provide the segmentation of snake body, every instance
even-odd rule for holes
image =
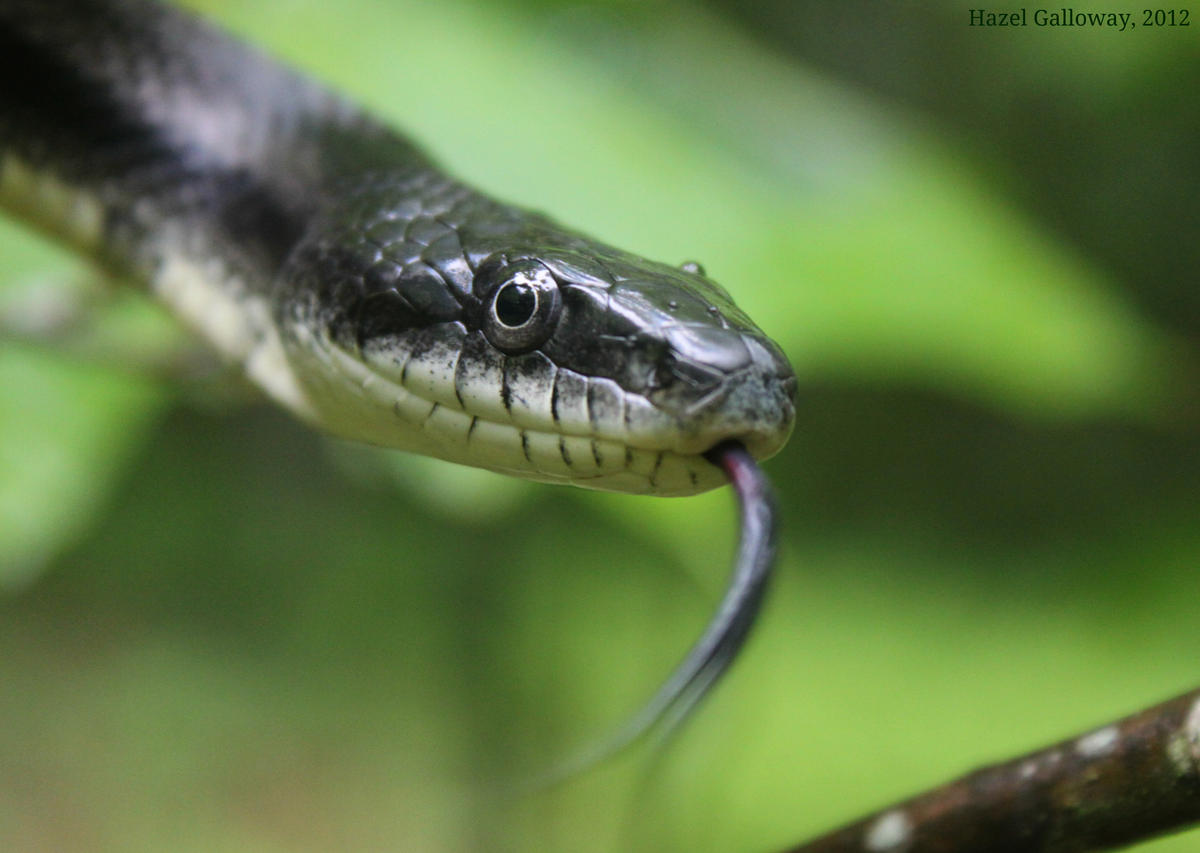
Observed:
[[[653,262],[590,239],[540,214],[495,201],[446,175],[413,144],[342,97],[191,14],[148,0],[0,0],[0,206],[96,260],[106,271],[145,286],[279,403],[326,432],[539,480],[629,492],[684,495],[734,481],[747,508],[739,568],[714,621],[666,685],[620,739],[627,742],[662,716],[681,716],[728,666],[756,614],[771,561],[773,529],[765,485],[752,463],[781,448],[794,424],[796,379],[783,354],[695,263],[679,267]]]
[[[280,403],[327,432],[535,479],[632,492],[688,495],[726,480],[701,454],[724,439],[737,439],[759,459],[782,447],[793,422],[795,378],[783,354],[698,267],[657,264],[589,239],[536,213],[496,201],[446,176],[414,145],[336,94],[195,17],[143,0],[5,0],[0,3],[0,66],[9,81],[0,95],[0,204],[52,232],[123,277],[140,281]]]

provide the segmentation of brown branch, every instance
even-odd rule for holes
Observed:
[[[790,853],[1037,853],[1076,853],[1117,848],[1200,821],[1200,693],[1198,689],[1124,719],[1040,751],[979,770],[815,840],[796,846]]]

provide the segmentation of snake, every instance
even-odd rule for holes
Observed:
[[[0,163],[0,208],[93,262],[106,276],[142,287],[281,407],[325,433],[533,480],[635,494],[686,496],[733,482],[742,501],[743,525],[734,578],[701,639],[617,741],[630,741],[662,717],[682,716],[727,668],[759,609],[775,545],[768,487],[757,463],[782,449],[795,421],[797,378],[784,353],[694,261],[676,265],[652,261],[585,236],[543,214],[494,199],[447,174],[420,147],[349,99],[194,14],[154,0],[0,0]]]

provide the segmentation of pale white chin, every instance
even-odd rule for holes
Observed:
[[[379,373],[323,336],[318,339],[300,325],[290,330],[288,360],[306,362],[293,365],[293,375],[302,379],[307,404],[300,413],[321,429],[347,438],[429,455],[441,459],[543,482],[570,484],[600,490],[667,496],[688,496],[726,484],[724,475],[700,456],[656,449],[635,448],[612,438],[584,434],[566,435],[533,427],[533,413],[512,411],[508,423],[463,411],[453,390],[453,383],[430,375],[430,359],[408,366],[404,385]],[[434,400],[428,389],[440,389]],[[560,421],[559,428],[573,427]]]

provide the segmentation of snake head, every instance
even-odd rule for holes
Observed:
[[[613,393],[591,393],[589,419],[594,428],[620,423],[624,429],[623,439],[631,444],[687,456],[703,453],[725,439],[739,440],[759,459],[775,454],[787,439],[794,420],[795,377],[780,349],[735,305],[727,292],[697,269],[687,270],[649,261],[610,248],[590,246],[591,252],[540,250],[537,258],[558,284],[563,307],[556,329],[538,349],[562,370],[570,371]]]
[[[285,269],[285,290],[291,293],[289,351],[310,362],[302,375],[326,375],[308,385],[315,421],[333,432],[529,478],[620,491],[671,495],[694,494],[725,483],[725,477],[703,454],[723,441],[738,440],[759,460],[781,449],[794,423],[796,379],[783,353],[696,264],[674,267],[637,257],[570,231],[541,215],[495,202],[449,180],[420,187],[372,185],[351,214],[339,210]]]

